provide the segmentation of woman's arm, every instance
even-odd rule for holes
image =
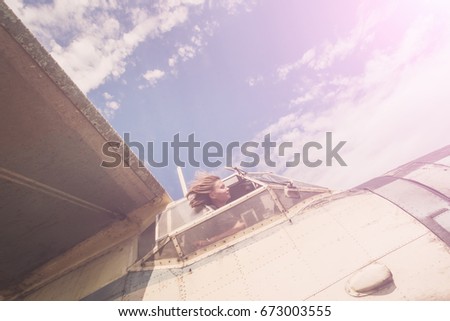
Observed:
[[[217,235],[210,237],[205,240],[200,240],[196,242],[196,244],[198,248],[203,247],[216,242],[220,240],[236,233],[241,230],[245,229],[247,227],[246,226],[245,222],[241,219],[239,219],[232,228]]]

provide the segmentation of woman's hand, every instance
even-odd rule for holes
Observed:
[[[231,235],[237,232],[246,228],[247,227],[245,223],[242,219],[239,219],[232,228],[225,232],[211,238],[212,239],[208,238],[204,240],[197,240],[195,243],[196,248],[198,249],[209,245],[215,242]]]
[[[212,243],[210,239],[207,238],[206,240],[197,240],[195,243],[195,245],[197,249],[207,246]]]
[[[246,226],[245,222],[241,219],[239,219],[234,226],[233,229],[237,231],[241,230],[246,228]]]

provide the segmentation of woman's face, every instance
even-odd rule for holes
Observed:
[[[229,191],[228,187],[226,187],[222,180],[217,180],[214,184],[213,191],[209,194],[211,199],[215,205],[224,206],[230,198],[231,197]]]

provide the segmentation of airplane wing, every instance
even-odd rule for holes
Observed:
[[[82,276],[75,277],[66,285],[70,287],[81,281],[85,286],[77,291],[81,297],[117,279],[134,259],[134,247],[133,238],[152,223],[156,215],[171,199],[147,169],[131,153],[128,167],[105,168],[100,166],[105,157],[102,153],[103,144],[123,141],[97,110],[4,3],[0,1],[0,96],[1,106],[0,127],[0,143],[2,147],[0,163],[0,298],[7,299],[20,298],[25,294],[59,278],[65,274],[89,263],[96,264],[96,268]],[[115,266],[105,262],[108,256],[115,259]],[[64,295],[57,293],[53,298],[64,299]],[[123,145],[117,152],[123,152]],[[117,246],[123,250],[119,254]]]

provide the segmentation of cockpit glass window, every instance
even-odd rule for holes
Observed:
[[[428,186],[444,195],[448,198],[450,198],[450,172],[446,166],[441,166],[434,164],[425,164],[405,176],[406,179],[414,180],[415,181],[426,186]]]
[[[250,228],[259,222],[269,217],[280,213],[280,212],[269,192],[265,190],[248,199],[185,231],[177,236],[178,242],[184,255],[188,255],[193,252],[201,248],[217,242],[238,232],[244,229]]]
[[[434,220],[443,228],[448,232],[450,232],[450,210],[446,210],[445,212],[434,217]]]
[[[318,193],[317,192],[313,193],[314,192],[297,192],[295,196],[288,196],[285,190],[286,189],[274,189],[274,191],[278,199],[284,208],[285,209],[287,210],[304,200],[304,199],[314,195]]]
[[[228,187],[239,182],[241,180],[235,175],[233,175],[223,180],[226,186]]]
[[[450,245],[450,220],[449,215],[450,203],[446,197],[432,189],[424,188],[421,184],[411,181],[401,179],[397,179],[389,183],[383,184],[378,187],[370,190],[377,194],[392,202],[417,219],[449,245]]]
[[[247,175],[252,178],[259,180],[262,182],[269,183],[285,185],[291,181],[283,177],[275,175],[276,174],[262,173],[248,173]]]
[[[281,176],[271,173],[247,173],[247,176],[253,179],[269,184],[281,185],[285,186],[291,183],[296,187],[301,188],[301,187],[312,188],[318,188],[323,189],[322,187],[310,184],[305,183],[295,180],[289,179],[285,177]]]
[[[183,199],[172,204],[168,207],[162,213],[157,216],[156,235],[156,240],[161,239],[170,234],[174,231],[182,227],[191,223],[203,214],[211,211],[211,209],[207,207],[197,208],[195,209],[191,208],[187,199]],[[230,202],[234,201],[247,194],[255,190],[258,186],[250,181],[233,175],[224,180],[225,184],[229,189],[231,197]]]
[[[151,260],[172,259],[174,259],[178,257],[178,255],[173,242],[170,239],[166,238],[167,239],[162,239],[158,242],[157,247],[158,250],[156,252],[151,258]]]
[[[170,260],[190,255],[199,249],[215,244],[245,229],[253,229],[258,225],[263,226],[262,221],[272,216],[277,215],[297,204],[307,197],[323,192],[324,188],[295,181],[270,173],[249,173],[245,176],[233,174],[223,180],[229,191],[231,196],[226,207],[215,210],[209,206],[197,208],[191,208],[187,199],[183,199],[170,204],[156,219],[154,239],[156,243],[153,250],[152,260]],[[308,189],[303,187],[313,187]]]
[[[437,194],[430,190],[422,188],[422,186],[406,180],[397,180],[373,190],[378,194],[384,197],[411,214],[420,220],[429,216],[442,208],[448,208],[449,202]]]
[[[185,199],[176,203],[169,207],[157,217],[156,235],[156,239],[158,240],[165,237],[173,231],[185,225],[190,223],[197,218],[203,213],[205,213],[209,210],[206,208],[199,208],[195,209],[191,208],[187,199]]]

